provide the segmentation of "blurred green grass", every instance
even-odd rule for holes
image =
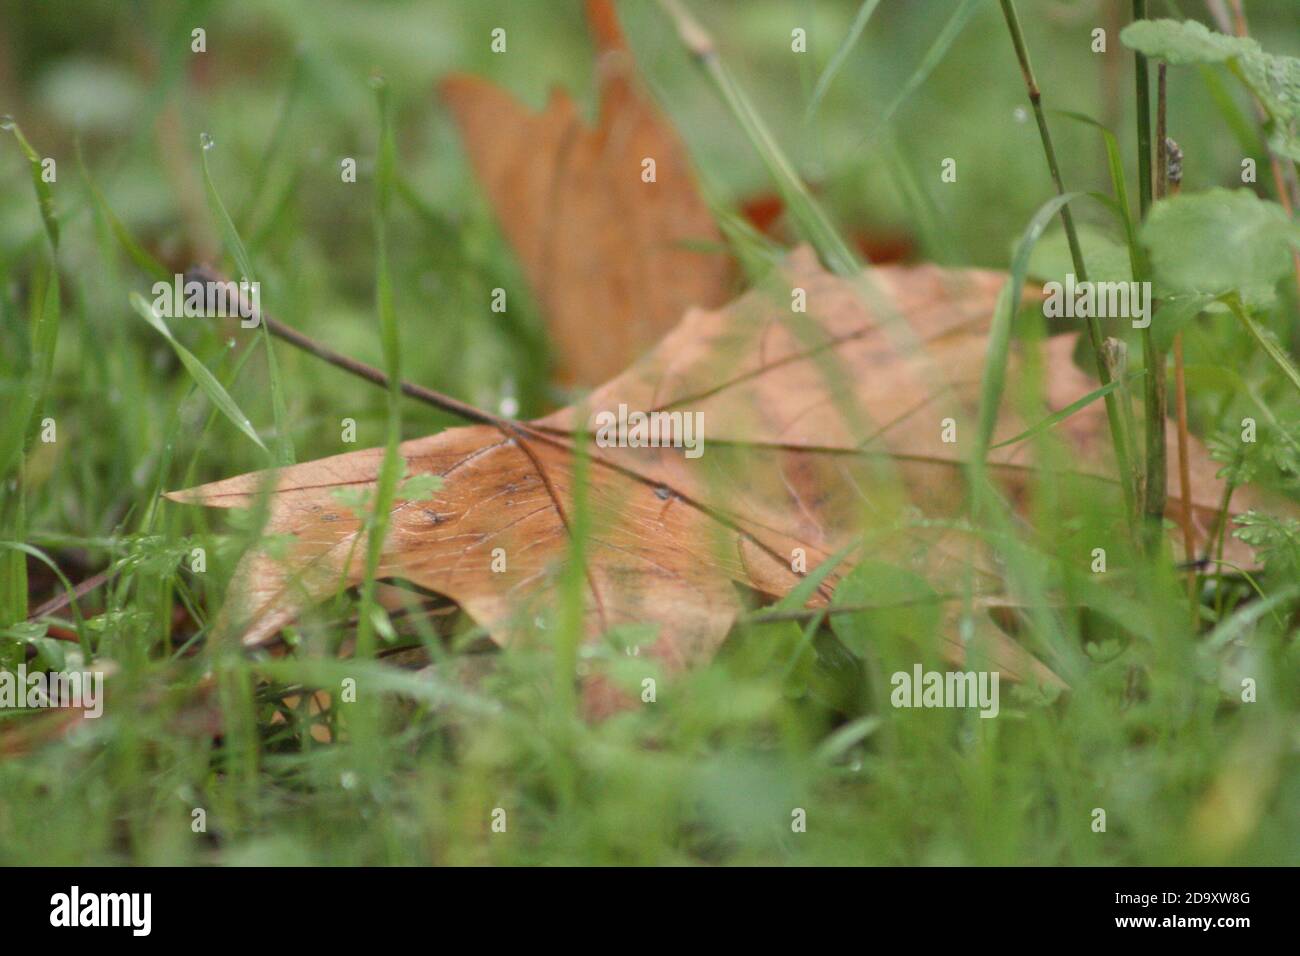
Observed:
[[[1070,484],[1039,488],[1034,516],[1055,584],[1083,608],[1060,614],[1063,638],[1093,648],[1082,682],[1056,704],[1006,693],[1002,720],[925,710],[877,723],[869,669],[902,658],[914,620],[886,612],[851,617],[838,639],[867,652],[845,663],[823,637],[817,655],[800,648],[801,628],[787,623],[740,627],[714,665],[691,674],[656,706],[591,727],[555,715],[553,663],[541,651],[510,651],[480,691],[384,673],[375,662],[278,662],[273,686],[253,685],[261,664],[148,652],[174,631],[178,603],[202,626],[220,604],[235,556],[255,529],[197,509],[158,504],[157,492],[264,467],[266,459],[197,394],[165,342],[132,315],[126,297],[151,281],[124,256],[88,196],[76,152],[115,213],[170,269],[221,256],[221,235],[204,199],[198,136],[212,135],[211,171],[257,266],[267,310],[318,339],[371,364],[384,364],[375,307],[374,186],[379,128],[368,77],[382,70],[392,94],[400,181],[388,232],[404,376],[493,410],[514,399],[525,416],[555,405],[541,323],[432,87],[453,68],[485,75],[538,107],[557,84],[593,107],[592,53],[578,2],[21,2],[0,1],[0,112],[14,115],[39,151],[58,158],[62,324],[46,413],[58,420],[58,443],[34,446],[26,465],[23,540],[54,555],[75,583],[112,564],[120,569],[92,622],[100,651],[119,663],[109,714],[66,740],[0,759],[0,863],[1068,863],[1072,864],[1297,863],[1300,805],[1295,732],[1300,678],[1293,633],[1263,620],[1245,666],[1260,675],[1260,702],[1234,708],[1215,685],[1221,663],[1189,631],[1173,574],[1140,565],[1119,602],[1077,572],[1080,542],[1106,523],[1102,510],[1063,522]],[[883,3],[810,124],[804,110],[819,72],[849,28],[857,3],[724,2],[694,5],[778,138],[845,232],[912,234],[922,259],[1005,268],[1012,245],[1051,188],[997,6],[987,2],[893,123],[894,151],[874,122],[929,47],[951,8],[944,2]],[[622,2],[620,12],[646,82],[681,131],[704,181],[727,204],[771,192],[761,163],[653,3]],[[1109,4],[1024,0],[1020,9],[1049,106],[1086,112],[1110,124],[1133,154],[1129,68],[1109,77],[1087,44]],[[291,438],[301,460],[384,443],[384,392],[277,345]],[[31,280],[45,242],[21,154],[0,141],[0,399],[7,408],[21,385]],[[1172,129],[1187,155],[1186,190],[1234,181],[1241,156],[1203,81],[1192,71],[1171,78]],[[360,675],[392,685],[382,724],[351,724],[348,745],[318,746],[294,709],[275,704],[284,688]],[[271,446],[272,397],[261,354],[231,377],[241,354],[214,323],[173,323],[173,332],[221,378]],[[1189,340],[1189,364],[1230,365],[1258,386],[1286,422],[1298,417],[1244,333],[1214,326]],[[1055,127],[1071,189],[1106,188],[1101,142],[1074,123]],[[1300,54],[1293,3],[1252,3],[1253,34],[1273,52]],[[1194,393],[1194,424],[1207,433],[1239,417],[1244,398],[1224,386]],[[192,700],[212,664],[229,721],[224,741],[214,745]],[[424,405],[404,405],[403,437],[422,436],[455,422]],[[907,171],[927,194],[937,231],[925,232],[898,176]],[[33,641],[5,622],[0,662],[12,667]],[[211,555],[204,576],[183,570],[198,543]],[[509,55],[488,52],[488,31],[508,27]],[[510,290],[506,317],[485,307],[495,286]],[[809,55],[790,54],[793,27],[809,30]],[[188,53],[192,27],[207,29],[207,54]],[[939,163],[957,157],[958,183],[940,185]],[[325,618],[303,623],[304,640],[331,634]],[[357,445],[340,443],[341,418],[357,419]],[[29,561],[40,601],[58,592]],[[341,158],[357,158],[358,182],[340,182]],[[1107,834],[1088,828],[1096,806],[1108,810]],[[808,832],[790,832],[794,807],[807,809]],[[507,810],[508,833],[491,833],[491,811]],[[195,807],[207,810],[207,834],[190,829]],[[1119,63],[1118,17],[1107,41]]]

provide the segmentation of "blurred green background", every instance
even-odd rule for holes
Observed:
[[[265,459],[223,419],[202,430],[209,412],[166,344],[128,309],[127,296],[152,282],[122,254],[88,190],[92,181],[125,227],[171,269],[226,260],[203,190],[199,138],[212,136],[211,171],[258,268],[264,307],[279,318],[361,361],[382,364],[374,300],[373,178],[380,125],[369,78],[381,71],[393,94],[401,196],[390,224],[405,377],[487,408],[536,413],[566,400],[548,385],[547,341],[520,272],[493,219],[433,85],[452,69],[479,73],[539,108],[554,85],[594,108],[593,50],[578,0],[161,2],[0,0],[0,113],[14,116],[40,155],[56,157],[64,304],[52,389],[43,409],[59,421],[59,443],[34,446],[26,469],[25,540],[54,555],[75,583],[115,562],[129,569],[96,619],[125,662],[130,718],[107,719],[78,738],[0,761],[0,862],[330,862],[1296,863],[1300,793],[1295,764],[1295,653],[1276,641],[1280,702],[1258,715],[1222,717],[1218,695],[1190,661],[1186,637],[1137,649],[1138,664],[1170,677],[1139,704],[1130,699],[1131,660],[1098,667],[1092,690],[1060,710],[1018,703],[996,730],[951,713],[922,715],[875,748],[870,714],[811,718],[783,695],[778,651],[733,650],[730,664],[700,671],[674,708],[597,728],[557,728],[537,719],[536,660],[512,656],[500,694],[514,709],[447,726],[426,697],[358,763],[351,748],[315,748],[277,733],[259,696],[257,726],[231,732],[221,749],[187,727],[186,705],[158,688],[195,686],[202,674],[145,664],[142,648],[171,626],[175,596],[219,604],[228,564],[189,594],[175,572],[188,533],[208,520],[196,508],[151,515],[157,491],[261,468]],[[859,4],[845,0],[741,0],[692,4],[728,63],[846,235],[903,240],[916,260],[1004,268],[1026,223],[1052,189],[998,4],[985,1],[937,67],[884,128],[879,117],[916,69],[958,4],[944,0],[884,0],[812,118],[805,109],[820,72],[848,33]],[[618,9],[646,85],[683,135],[702,183],[721,204],[740,207],[773,192],[760,159],[653,1],[621,0]],[[1130,5],[1120,0],[1023,0],[1018,4],[1047,106],[1087,112],[1113,128],[1133,161],[1132,58],[1118,42]],[[21,389],[31,281],[44,241],[24,158],[6,135],[0,150],[0,407]],[[276,346],[299,461],[340,452],[339,418],[357,419],[359,448],[383,443],[384,393],[310,357]],[[1249,117],[1249,103],[1231,82],[1189,68],[1170,71],[1170,132],[1184,148],[1185,190],[1238,183],[1241,155],[1220,100]],[[1095,132],[1061,121],[1053,130],[1071,189],[1107,189],[1105,157]],[[1293,0],[1248,2],[1252,33],[1270,52],[1300,54],[1300,9]],[[174,333],[224,380],[237,358],[214,324],[173,322]],[[231,391],[269,442],[271,411],[264,362],[254,359]],[[453,422],[428,406],[405,405],[403,435],[422,436]],[[488,812],[508,805],[525,840],[492,841]],[[1096,839],[1086,824],[1100,792],[1113,809],[1113,840]],[[1152,1],[1154,15],[1207,16],[1200,3]],[[811,806],[809,834],[791,836],[790,806]],[[506,286],[513,308],[503,317],[487,308],[491,288]],[[193,840],[190,812],[209,808],[210,835]],[[58,593],[32,561],[34,601]],[[489,31],[507,28],[508,54],[490,53]],[[342,158],[358,160],[357,183],[340,182]],[[940,183],[941,160],[957,159],[957,183]],[[808,54],[790,52],[793,28],[807,30]],[[1107,54],[1090,52],[1093,28],[1107,29]],[[206,29],[206,53],[189,52],[193,28]],[[799,636],[766,634],[779,651]]]
[[[538,108],[557,84],[594,108],[592,49],[580,2],[451,2],[18,2],[0,3],[0,111],[14,115],[38,150],[59,160],[58,208],[67,232],[66,254],[85,284],[88,324],[107,340],[149,334],[127,318],[117,279],[96,254],[90,208],[83,194],[75,147],[119,218],[149,247],[177,269],[219,251],[219,235],[206,207],[198,165],[199,134],[214,137],[213,173],[261,272],[264,302],[272,312],[362,360],[378,361],[378,338],[368,324],[373,270],[371,211],[377,117],[367,79],[377,69],[389,79],[396,105],[399,168],[429,215],[398,217],[394,244],[410,377],[490,407],[513,392],[530,412],[546,406],[543,339],[536,315],[514,308],[506,321],[483,310],[484,290],[507,278],[513,303],[529,299],[464,159],[453,125],[433,93],[436,80],[453,69],[487,76]],[[751,0],[697,4],[697,13],[784,146],[848,233],[910,239],[915,259],[1005,267],[1011,244],[1051,189],[998,4],[984,2],[936,69],[885,128],[878,121],[958,4],[883,1],[811,121],[804,111],[819,72],[848,33],[857,3]],[[689,62],[669,21],[651,0],[620,2],[620,15],[647,84],[686,140],[700,177],[721,201],[740,204],[773,193],[760,160],[708,82]],[[1129,10],[1124,0],[1024,0],[1020,11],[1048,107],[1085,112],[1111,125],[1132,157],[1131,61],[1117,40]],[[1236,181],[1241,154],[1196,69],[1171,72],[1171,134],[1184,146],[1186,190]],[[300,383],[294,417],[302,444],[316,447],[336,425],[319,399],[374,411],[383,401],[369,387],[299,356],[285,355],[287,373]],[[10,277],[40,238],[17,149],[0,149],[0,252]],[[1054,130],[1071,189],[1106,188],[1104,153],[1095,133],[1060,121]],[[1253,33],[1274,53],[1300,53],[1296,6],[1288,0],[1248,3]],[[492,55],[487,36],[495,25],[508,28],[509,53]],[[337,165],[345,155],[358,159],[358,183],[342,184]],[[939,183],[939,163],[950,156],[959,162],[957,183]],[[808,54],[792,54],[789,35],[796,26],[808,31]],[[411,408],[407,433],[426,432],[428,411]],[[207,53],[190,54],[190,30],[207,30]],[[1107,28],[1107,54],[1091,53],[1091,30]],[[1187,14],[1205,16],[1188,0]]]

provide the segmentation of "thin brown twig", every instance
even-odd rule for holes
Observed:
[[[1175,398],[1180,496],[1179,516],[1183,535],[1185,560],[1192,561],[1195,556],[1195,536],[1192,522],[1189,441],[1186,389],[1182,334],[1181,330],[1176,333],[1173,344]],[[1167,63],[1161,62],[1158,67],[1157,112],[1157,144],[1156,199],[1177,194],[1181,185],[1183,153],[1177,144],[1168,136],[1167,121]],[[1199,608],[1197,598],[1197,572],[1194,566],[1187,570],[1188,593],[1194,627],[1199,626]]]
[[[96,574],[76,585],[71,592],[64,591],[39,606],[29,614],[28,620],[33,621],[56,612],[101,586],[111,578],[113,572],[105,571]]]
[[[1185,559],[1190,562],[1195,558],[1195,537],[1192,518],[1190,467],[1190,445],[1182,329],[1174,336],[1173,347],[1180,491],[1181,504],[1180,515],[1183,534]],[[1183,153],[1172,139],[1166,139],[1166,182],[1169,196],[1177,195],[1181,186]],[[1199,626],[1198,577],[1196,566],[1188,568],[1188,589],[1191,602],[1194,626]]]
[[[736,623],[749,625],[791,621],[807,621],[819,616],[880,611],[965,599],[967,594],[959,592],[936,592],[929,595],[885,601],[868,604],[838,605],[782,610],[762,610],[738,617]],[[1023,601],[1001,596],[989,596],[974,599],[973,606],[979,610],[1017,609],[1030,607]],[[1057,609],[1068,606],[1059,602],[1050,602],[1043,606]]]
[[[384,371],[338,352],[307,336],[261,311],[258,316],[271,334],[324,361],[381,387],[388,387],[388,378]],[[404,394],[463,419],[508,430],[520,423],[499,417],[455,398],[410,382],[402,381],[399,387]],[[207,267],[196,266],[186,272],[186,281],[211,282],[227,282],[225,278]]]
[[[1226,34],[1234,33],[1230,15],[1223,0],[1205,0],[1207,8],[1220,31]]]
[[[1173,345],[1180,487],[1181,505],[1180,512],[1186,560],[1191,561],[1195,555],[1195,540],[1191,512],[1191,492],[1188,419],[1183,350],[1183,339],[1181,329],[1175,336]],[[1189,596],[1195,602],[1197,591],[1197,574],[1194,567],[1188,571]]]
[[[401,393],[447,412],[475,423],[493,426],[509,439],[515,441],[533,463],[552,496],[558,510],[563,515],[562,507],[529,444],[534,441],[570,452],[575,450],[570,437],[552,433],[535,425],[496,415],[434,390],[404,380],[399,383]],[[275,319],[264,311],[258,309],[257,316],[271,334],[339,368],[384,388],[388,388],[389,378],[381,370],[337,352]],[[673,492],[682,503],[701,512],[743,537],[774,560],[785,564],[785,559],[767,544],[745,530],[723,512],[674,488]],[[595,464],[616,472],[640,484],[658,488],[661,484],[634,470],[615,463],[601,455],[592,455],[590,460]],[[197,266],[186,272],[186,280],[229,282],[209,267]],[[829,596],[823,587],[818,591]],[[241,300],[241,307],[248,304]]]
[[[1162,545],[1164,538],[1162,527],[1167,503],[1167,468],[1166,415],[1167,409],[1166,356],[1158,346],[1149,326],[1140,330],[1146,373],[1144,384],[1145,452],[1144,484],[1141,509],[1144,519],[1142,531],[1146,550],[1153,553]],[[1147,57],[1139,51],[1134,51],[1137,116],[1139,208],[1142,220],[1146,219],[1151,206],[1156,177],[1153,173],[1150,89]],[[1133,0],[1133,21],[1147,20],[1147,0]],[[1163,122],[1163,97],[1158,102],[1158,123]],[[1163,140],[1157,138],[1156,151],[1163,153]],[[1156,176],[1164,159],[1157,156]]]

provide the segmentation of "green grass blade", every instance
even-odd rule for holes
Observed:
[[[378,607],[375,601],[376,579],[389,523],[389,518],[403,464],[399,447],[401,436],[401,370],[399,331],[395,313],[388,243],[388,218],[393,190],[394,149],[387,84],[377,77],[374,81],[380,117],[380,133],[374,214],[376,246],[376,303],[388,384],[386,408],[386,432],[385,451],[378,477],[368,529],[365,574],[361,590],[357,647],[357,657],[373,656],[375,645],[374,616]]]
[[[862,546],[862,541],[855,540],[829,557],[805,576],[785,597],[772,606],[773,611],[796,610],[803,608],[825,579],[853,552]],[[804,625],[801,636],[789,657],[784,672],[786,678],[791,675],[806,652],[812,645],[817,632],[825,619],[827,608],[822,606]]]
[[[1079,191],[1055,196],[1042,205],[1032,218],[1017,247],[1012,264],[1011,274],[1003,288],[992,321],[982,382],[976,447],[973,462],[981,478],[1000,407],[1011,344],[1011,327],[1026,280],[1030,254],[1052,219],[1065,205],[1087,194]]]
[[[1221,298],[1230,308],[1255,339],[1265,353],[1274,363],[1293,386],[1300,392],[1300,371],[1275,339],[1254,320],[1243,306],[1236,295],[1229,295]]]
[[[205,133],[201,141],[201,165],[208,199],[220,226],[224,242],[243,276],[251,283],[257,281],[247,249],[217,189],[209,167],[208,154],[212,146],[212,141]],[[275,355],[269,332],[265,323],[259,321],[258,325],[267,359],[277,451],[276,456],[278,464],[291,464],[294,460],[292,442],[288,430],[287,413]]]
[[[243,277],[251,283],[257,279],[246,247],[215,185],[209,165],[208,154],[214,143],[205,133],[201,142],[201,165],[207,196],[211,207],[218,221],[225,245],[234,259]]]
[[[710,201],[710,208],[725,241],[724,251],[730,253],[740,265],[741,270],[749,284],[756,284],[784,259],[785,250],[755,227],[736,210]]]
[[[712,40],[679,0],[661,0],[661,5],[673,20],[685,45],[707,72],[769,171],[792,219],[812,244],[828,268],[840,276],[858,276],[864,265],[846,243],[806,186],[764,121],[719,56]]]
[[[21,539],[27,534],[27,488],[23,473],[24,455],[33,417],[44,400],[52,373],[61,315],[59,276],[55,267],[42,264],[35,273],[30,304],[31,363],[24,373],[18,406],[0,417],[0,534]],[[26,618],[28,606],[28,580],[25,559],[15,551],[0,555],[0,624],[16,623]]]
[[[879,4],[880,0],[863,0],[848,33],[817,81],[806,109],[806,120],[812,120],[831,83],[842,67],[858,41],[872,15]]]
[[[1043,204],[1031,219],[1013,256],[1011,273],[999,296],[990,331],[982,380],[975,450],[967,466],[972,514],[990,523],[994,532],[1001,537],[1012,589],[1025,596],[1029,603],[1028,615],[1033,624],[1032,633],[1051,667],[1067,682],[1074,680],[1082,665],[1080,652],[1063,638],[1059,623],[1047,607],[1050,584],[1041,562],[1017,541],[1009,507],[989,480],[986,459],[1000,409],[1010,355],[1012,325],[1025,283],[1032,251],[1054,217],[1071,202],[1089,194],[1074,192],[1056,195]]]
[[[1085,114],[1072,111],[1053,110],[1062,117],[1096,128],[1102,135],[1107,156],[1108,168],[1114,195],[1114,209],[1121,221],[1125,234],[1134,281],[1143,281],[1147,271],[1141,245],[1138,241],[1136,226],[1130,206],[1121,150],[1116,137],[1106,126]]]
[[[572,494],[568,521],[569,542],[559,586],[557,617],[553,649],[555,711],[565,727],[577,712],[578,706],[575,683],[580,648],[584,635],[584,623],[589,587],[589,539],[592,532],[592,509],[590,503],[591,471],[590,450],[585,434],[574,433]],[[571,775],[572,769],[567,761],[554,769],[566,785],[571,783],[563,775]],[[584,406],[574,421],[583,422],[590,419]]]
[[[1300,596],[1300,584],[1292,584],[1269,596],[1250,604],[1218,623],[1214,630],[1206,638],[1201,646],[1207,650],[1216,650],[1224,647],[1247,632],[1257,622],[1267,614],[1275,612],[1276,608],[1285,606]]]
[[[1219,72],[1209,64],[1197,64],[1197,70],[1218,110],[1231,130],[1243,156],[1252,156],[1262,165],[1267,164],[1267,145],[1260,136],[1254,123],[1248,117],[1222,80]]]
[[[0,551],[22,554],[29,556],[45,565],[58,580],[69,600],[68,605],[73,615],[81,645],[87,661],[93,660],[92,649],[84,625],[84,619],[75,589],[59,565],[40,549],[20,541],[0,541]]]
[[[1132,279],[1136,282],[1148,282],[1150,271],[1146,255],[1138,239],[1137,226],[1129,200],[1122,156],[1116,136],[1104,125],[1084,114],[1070,111],[1059,111],[1064,117],[1093,127],[1101,132],[1106,150],[1108,167],[1114,195],[1113,202],[1108,204],[1116,213],[1124,229]],[[1149,326],[1140,330],[1144,361],[1152,373],[1146,380],[1144,389],[1148,420],[1148,473],[1153,467],[1160,473],[1164,468],[1153,446],[1163,447],[1163,412],[1156,396],[1164,392],[1163,374],[1154,374],[1157,368],[1163,369],[1163,357]],[[1126,400],[1122,407],[1125,433],[1131,433],[1133,426],[1127,413],[1130,407]],[[1149,422],[1152,416],[1159,416],[1159,428],[1154,428]],[[1154,486],[1148,483],[1148,492]],[[1158,493],[1153,500],[1158,503]]]
[[[909,77],[884,112],[879,122],[881,126],[888,125],[899,108],[926,80],[942,60],[975,11],[984,0],[962,0],[961,4],[946,23],[918,66]]]
[[[1030,428],[1011,438],[990,446],[989,451],[1019,443],[1048,430],[1099,399],[1103,398],[1121,386],[1145,374],[1144,370],[1129,377],[1127,381],[1116,379],[1107,384],[1096,389],[1045,418]]]
[[[1276,435],[1296,451],[1300,453],[1300,436],[1293,436],[1287,425],[1281,420],[1253,382],[1249,381],[1232,368],[1218,365],[1186,365],[1185,374],[1189,383],[1204,383],[1208,388],[1237,392],[1246,396],[1259,413],[1266,419]]]
[[[943,222],[944,216],[933,196],[916,175],[916,164],[904,155],[892,130],[882,130],[879,145],[907,205],[916,219],[918,232],[928,258],[936,262],[956,263],[965,261],[950,238],[950,231]]]
[[[32,365],[27,371],[18,409],[7,409],[2,417],[4,427],[0,432],[0,481],[6,480],[21,461],[32,417],[42,402],[52,373],[61,315],[60,289],[58,275],[52,266],[38,272],[33,283],[31,312]]]
[[[264,191],[274,164],[279,157],[287,140],[294,109],[302,92],[304,76],[304,56],[301,51],[294,58],[292,71],[284,98],[269,140],[263,152],[258,166],[252,178],[239,218],[246,231],[251,231],[250,220]]]
[[[78,143],[77,154],[79,167],[94,208],[108,226],[113,235],[131,260],[143,271],[155,279],[169,280],[173,274],[146,250],[139,243],[114,212],[86,166]]]
[[[791,591],[771,607],[771,611],[796,610],[803,608],[821,584],[850,554],[861,546],[861,542],[855,540],[832,555],[811,571],[807,573]]]
[[[175,339],[170,330],[151,304],[138,293],[133,292],[130,296],[130,303],[137,313],[167,340],[197,385],[215,406],[244,434],[264,451],[268,450],[256,433],[250,421],[222,386],[202,362]]]
[[[58,220],[55,213],[52,192],[49,185],[43,178],[42,159],[26,138],[16,121],[10,116],[0,117],[0,130],[6,130],[12,133],[29,164],[31,179],[37,197],[40,212],[46,233],[52,249],[57,250],[60,236]]]

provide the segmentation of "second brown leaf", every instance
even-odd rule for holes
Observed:
[[[597,41],[600,102],[596,125],[587,125],[569,94],[556,89],[543,112],[532,112],[495,84],[474,76],[456,73],[444,79],[439,90],[455,119],[475,171],[545,315],[555,358],[555,378],[565,386],[590,386],[606,381],[656,342],[691,306],[710,307],[724,303],[731,292],[729,259],[719,250],[723,240],[709,208],[696,188],[681,140],[636,83],[634,62],[614,20],[592,16]]]

